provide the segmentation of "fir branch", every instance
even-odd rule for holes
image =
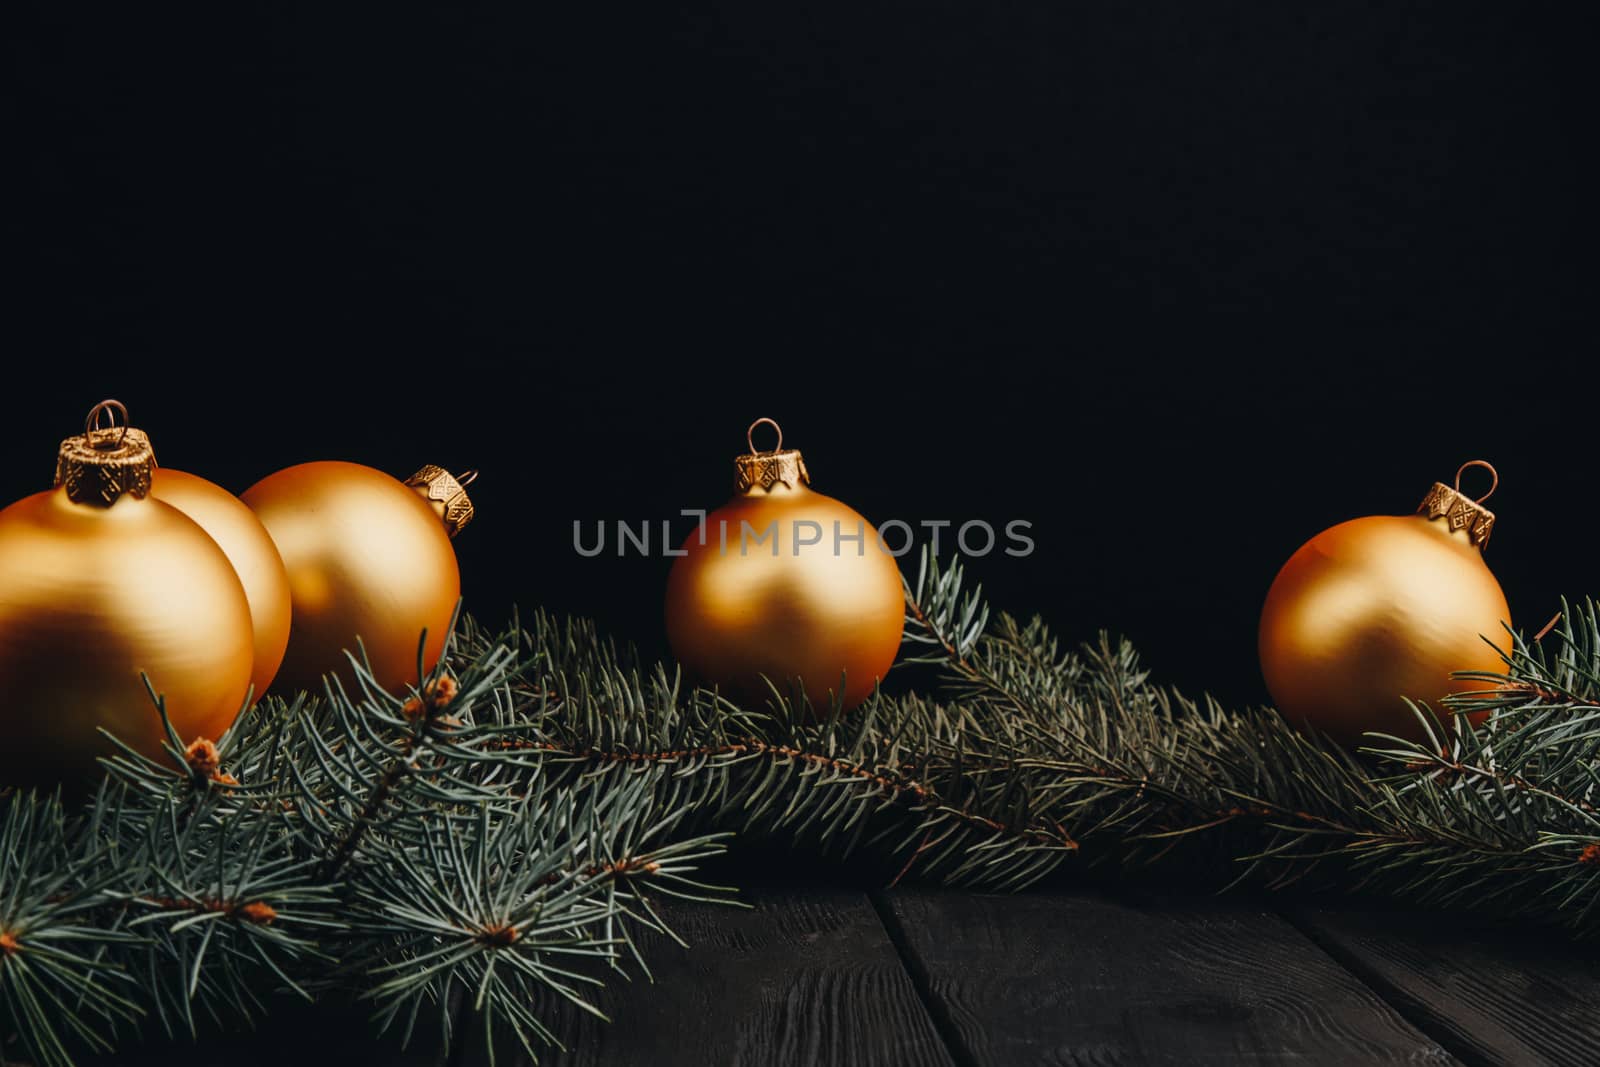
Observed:
[[[153,706],[166,728],[164,759],[151,759],[121,745],[107,763],[111,780],[79,817],[25,792],[8,797],[0,847],[0,1019],[26,1055],[43,1064],[69,1064],[74,1051],[110,1049],[119,1030],[148,1015],[169,1033],[196,1033],[203,1018],[231,1024],[261,1013],[267,991],[350,990],[374,1000],[378,1029],[399,1028],[408,1038],[423,1005],[434,1005],[447,1038],[451,989],[470,985],[476,1005],[508,1023],[526,1046],[547,1033],[532,1014],[535,988],[585,995],[565,977],[560,958],[575,951],[623,967],[638,929],[664,929],[645,892],[723,899],[726,892],[691,881],[693,865],[723,847],[716,836],[676,833],[682,813],[642,781],[621,789],[546,782],[537,769],[544,757],[497,743],[517,722],[504,683],[516,667],[520,632],[512,631],[464,656],[454,649],[418,689],[395,697],[381,689],[357,657],[353,691],[331,679],[321,699],[269,700],[248,711],[220,739],[178,737],[158,696]],[[445,914],[460,920],[448,938],[436,923]]]
[[[614,968],[639,969],[638,932],[666,929],[653,902],[659,895],[727,899],[691,876],[730,833],[875,860],[889,882],[912,878],[1001,889],[1020,889],[1067,865],[1128,875],[1173,868],[1197,884],[1318,887],[1537,916],[1592,933],[1600,877],[1600,616],[1592,603],[1564,609],[1558,630],[1517,643],[1502,675],[1475,675],[1482,688],[1416,711],[1425,741],[1375,737],[1360,756],[1293,728],[1269,708],[1230,710],[1155,685],[1128,644],[1107,639],[1071,650],[1042,623],[991,613],[958,565],[924,559],[907,591],[906,661],[937,666],[937,694],[877,695],[850,715],[816,715],[799,695],[774,686],[761,706],[739,707],[599,635],[590,623],[538,615],[495,634],[461,618],[443,661],[412,691],[389,694],[354,655],[351,687],[332,679],[320,695],[261,701],[220,738],[179,738],[156,698],[167,741],[158,760],[119,746],[99,795],[79,812],[26,792],[0,798],[0,1022],[31,1060],[52,1067],[113,1043],[148,1019],[173,1033],[260,1014],[265,990],[350,992],[371,1002],[376,1028],[409,1037],[426,1018],[449,1039],[454,995],[464,995],[483,1026],[508,1029],[529,1056],[554,1037],[533,1008],[546,992],[592,1009],[589,993]]]
[[[95,922],[101,892],[119,877],[109,854],[95,843],[73,838],[59,799],[18,792],[7,799],[0,835],[0,1016],[7,1034],[15,1034],[25,1055],[45,1067],[72,1064],[68,1042],[75,1040],[95,1051],[110,1051],[118,1029],[136,1020],[140,1012],[131,979],[104,958],[108,949],[134,941],[136,937],[117,925],[103,926]],[[102,792],[102,803],[115,804],[117,799]]]

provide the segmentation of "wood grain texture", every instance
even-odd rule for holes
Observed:
[[[597,1005],[615,1022],[604,1022],[561,1002],[545,1001],[540,1012],[568,1049],[541,1051],[539,1065],[671,1065],[774,1067],[785,1065],[872,1065],[876,1067],[949,1067],[951,1060],[867,896],[859,892],[829,889],[746,892],[753,909],[668,902],[661,909],[688,949],[657,936],[646,939],[643,952],[655,979],[613,977],[595,996]],[[470,1023],[460,1064],[488,1063],[480,1027]],[[498,1066],[525,1067],[530,1061],[515,1043],[501,1039],[496,1046]]]
[[[142,1043],[125,1043],[114,1055],[80,1059],[81,1067],[308,1067],[321,1064],[376,1065],[391,1067],[445,1067],[446,1057],[437,1010],[420,1018],[409,1047],[402,1048],[398,1036],[375,1038],[370,1005],[339,1001],[311,1004],[288,996],[272,998],[268,1003],[268,1014],[253,1027],[201,1025],[198,1040],[154,1038],[159,1024],[149,1024],[150,1039]]]
[[[1600,962],[1593,947],[1576,944],[1558,932],[1441,915],[1365,913],[1310,909],[1292,916],[1305,932],[1425,1030],[1470,1064],[1594,1064],[1600,1061]]]
[[[960,1062],[978,1065],[1257,1064],[1451,1063],[1451,1057],[1282,919],[1262,911],[1214,903],[1170,901],[1149,909],[1088,894],[993,896],[935,891],[897,891],[878,898]]]

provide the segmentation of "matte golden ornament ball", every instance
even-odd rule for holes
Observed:
[[[1504,594],[1482,558],[1495,518],[1482,504],[1459,492],[1461,474],[1474,465],[1494,470],[1484,461],[1471,461],[1458,471],[1454,488],[1436,482],[1415,515],[1360,517],[1334,526],[1308,541],[1284,565],[1268,593],[1260,624],[1259,651],[1266,684],[1280,711],[1293,722],[1305,723],[1349,745],[1359,745],[1368,730],[1405,737],[1422,737],[1422,728],[1404,698],[1426,702],[1443,716],[1439,700],[1449,693],[1486,688],[1485,682],[1451,678],[1453,671],[1502,672],[1501,650],[1509,651],[1510,612]]]
[[[357,638],[379,683],[391,691],[419,681],[419,641],[426,630],[421,669],[430,670],[441,654],[460,594],[459,568],[450,538],[473,517],[464,487],[472,478],[456,479],[439,467],[426,467],[405,483],[373,468],[349,462],[325,461],[297,465],[267,476],[241,496],[271,536],[286,569],[292,605],[291,635],[277,681],[280,690],[320,689],[323,675],[340,671],[347,685],[353,681],[344,652],[357,650]]]
[[[250,608],[254,638],[251,686],[257,698],[266,693],[284,657],[290,633],[291,603],[287,572],[271,538],[257,516],[239,498],[206,479],[171,468],[158,466],[152,474],[151,495],[183,512],[201,526],[225,553],[242,583]]]
[[[253,633],[247,596],[225,553],[205,531],[185,514],[150,495],[153,456],[146,434],[125,425],[98,430],[98,415],[123,406],[109,400],[93,409],[83,435],[64,440],[59,451],[55,489],[27,497],[0,511],[0,704],[0,785],[39,785],[84,781],[96,768],[95,758],[115,750],[97,731],[103,727],[148,756],[160,757],[164,731],[140,674],[163,696],[174,728],[184,741],[220,737],[242,708],[249,688],[253,657]]]
[[[835,696],[845,711],[861,703],[888,672],[899,650],[904,620],[903,584],[895,559],[883,546],[874,527],[851,507],[809,488],[809,476],[799,451],[783,449],[781,430],[774,450],[757,452],[752,439],[756,427],[773,420],[761,419],[746,434],[751,452],[736,459],[735,497],[713,513],[684,542],[670,572],[666,598],[666,625],[673,652],[691,674],[738,700],[761,703],[768,695],[767,678],[783,692],[798,679],[815,709],[823,712]]]

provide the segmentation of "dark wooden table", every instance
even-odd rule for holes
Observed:
[[[874,892],[825,888],[748,890],[748,909],[682,904],[665,909],[689,948],[655,937],[644,948],[654,979],[613,980],[598,997],[610,1023],[560,1004],[546,1005],[547,1017],[567,1048],[542,1052],[539,1063],[558,1065],[912,1065],[1291,1064],[1600,1064],[1600,967],[1594,949],[1538,929],[1424,914],[1281,907],[1252,902],[1079,891],[1000,896],[920,889]],[[427,1026],[409,1049],[370,1039],[363,1016],[315,1007],[286,1007],[253,1035],[211,1037],[198,1047],[150,1046],[114,1062],[297,1066],[322,1063],[471,1067],[488,1062],[486,1036],[470,1024],[447,1053]],[[500,1042],[498,1064],[526,1064],[520,1048]]]

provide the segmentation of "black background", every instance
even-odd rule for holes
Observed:
[[[770,414],[807,457],[816,485],[875,519],[1031,520],[1037,553],[972,563],[997,607],[1044,614],[1074,641],[1106,628],[1133,636],[1160,678],[1237,701],[1263,698],[1253,647],[1257,610],[1277,566],[1310,534],[1352,515],[1407,511],[1465,458],[1491,458],[1503,475],[1491,561],[1524,627],[1595,588],[1589,252],[1593,227],[1576,160],[1588,83],[1579,30],[1525,5],[1204,3],[739,3],[682,9],[647,4],[435,10],[215,6],[180,16],[143,6],[16,6],[6,38],[10,253],[23,278],[7,288],[3,499],[46,488],[57,443],[103,395],[126,400],[165,462],[240,490],[275,468],[314,458],[351,458],[403,476],[425,461],[481,469],[477,521],[458,541],[470,611],[497,618],[514,602],[586,614],[659,653],[665,559],[577,557],[572,522],[658,520],[723,501],[747,423]]]

